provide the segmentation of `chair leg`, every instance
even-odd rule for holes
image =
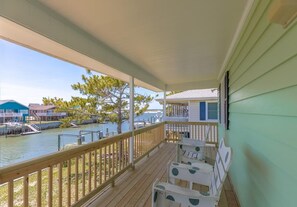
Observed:
[[[174,184],[175,186],[176,182],[176,179],[171,177],[168,178],[169,183]]]
[[[165,194],[165,193],[155,190],[153,190],[152,199],[152,207],[170,207],[170,201],[166,199]]]

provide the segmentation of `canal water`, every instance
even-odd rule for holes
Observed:
[[[38,134],[14,137],[8,137],[0,136],[0,167],[2,167],[20,162],[55,152],[58,150],[58,134],[73,134],[78,135],[80,130],[92,130],[96,131],[101,130],[105,135],[107,127],[109,132],[109,133],[116,132],[117,127],[116,124],[110,123],[104,124],[96,124],[82,125],[78,128],[69,128],[63,129],[61,128],[45,130]],[[135,118],[135,120],[143,120],[147,121],[156,116],[156,113],[146,113],[141,116]],[[61,146],[67,144],[76,142],[76,137],[61,137]],[[122,131],[124,132],[129,130],[129,124],[127,121],[122,124]],[[85,139],[86,143],[91,141],[91,136],[86,134]],[[95,135],[94,140],[98,139]]]

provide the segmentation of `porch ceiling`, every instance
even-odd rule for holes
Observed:
[[[137,0],[121,1],[111,0],[107,1],[101,0],[90,0],[80,1],[66,0],[40,0],[46,5],[76,25],[89,33],[96,38],[100,40],[154,76],[159,78],[163,82],[168,85],[182,84],[187,82],[212,81],[217,79],[219,71],[221,67],[244,9],[246,0],[218,0],[214,1],[198,0],[181,1],[179,0],[157,0],[141,1]]]
[[[116,70],[111,74],[119,74],[134,75],[140,85],[152,89],[184,90],[198,88],[212,88],[218,86],[218,77],[238,29],[250,0],[216,0],[212,1],[202,0],[148,0],[144,1],[134,0],[117,1],[91,0],[78,1],[68,0],[32,0],[19,2],[15,0],[3,0],[5,3],[0,11],[0,15],[62,45],[72,49],[76,52],[101,63],[108,67],[97,69],[93,69],[110,75],[110,70]],[[56,54],[51,54],[71,62],[76,62]],[[128,79],[123,75],[118,75],[122,79]],[[43,51],[50,54],[48,51]]]

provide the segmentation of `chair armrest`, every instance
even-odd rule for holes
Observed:
[[[213,168],[212,166],[205,163],[201,163],[201,165],[197,166],[188,165],[175,162],[170,163],[170,164],[168,168],[168,176],[169,180],[178,179],[184,180],[190,182],[196,183],[208,186],[210,186],[211,182],[211,178],[213,175]]]
[[[183,138],[185,139],[181,139],[183,140],[177,143],[180,145],[184,145],[193,146],[201,146],[201,147],[205,146],[206,142],[204,141],[187,138]]]
[[[161,182],[156,182],[153,187],[153,206],[157,206],[155,207],[162,206],[171,206],[169,205],[163,205],[166,204],[165,198],[166,199],[168,203],[168,200],[176,202],[182,204],[182,206],[215,206],[215,205],[219,199],[215,196],[210,195],[209,192],[201,192],[194,190],[192,190],[175,185],[169,183]]]

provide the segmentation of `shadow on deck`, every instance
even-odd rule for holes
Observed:
[[[144,158],[136,164],[135,170],[129,170],[117,179],[115,183],[115,187],[108,186],[99,193],[85,205],[89,207],[112,206],[131,206],[140,207],[144,206],[149,207],[151,206],[151,198],[152,184],[158,177],[165,181],[167,176],[166,171],[168,162],[174,160],[176,156],[176,145],[171,143],[162,144],[158,150],[158,148],[151,152],[149,157]],[[224,190],[221,194],[221,198],[219,203],[219,207],[238,207],[232,188],[228,179],[225,180],[224,186]],[[206,156],[214,160],[215,154],[215,150],[211,148],[206,149]],[[195,189],[203,190],[204,186],[194,185]],[[187,182],[180,182],[179,185],[186,186]]]

